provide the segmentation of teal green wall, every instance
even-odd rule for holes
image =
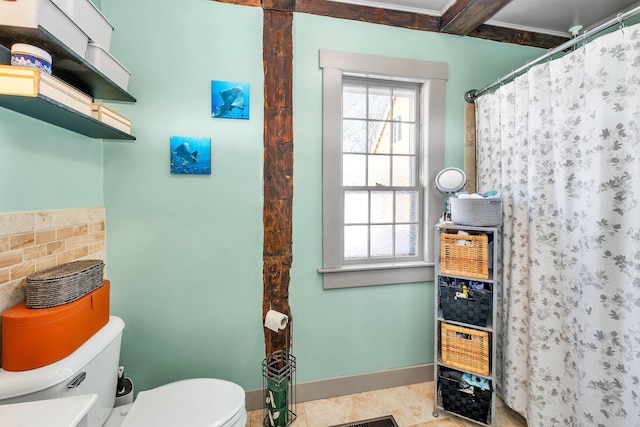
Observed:
[[[134,121],[135,144],[105,144],[105,176],[109,275],[113,284],[113,312],[125,318],[126,326],[121,359],[140,390],[180,378],[209,375],[236,381],[248,390],[262,388],[261,365],[264,354],[262,315],[262,201],[263,139],[262,9],[197,0],[113,1],[104,2],[104,11],[116,28],[111,50],[132,72],[130,91],[139,102],[121,109]],[[538,54],[539,50],[458,37],[299,14],[294,14],[294,259],[291,274],[290,299],[294,320],[294,349],[300,382],[427,363],[433,361],[433,286],[429,283],[324,291],[316,270],[321,264],[321,72],[318,66],[318,50],[322,48],[448,62],[451,76],[447,87],[447,164],[462,166],[463,95],[466,90],[479,87]],[[200,177],[170,176],[168,147],[171,134],[212,138],[213,175]],[[210,118],[210,80],[248,81],[251,88],[251,119],[247,121]]]
[[[291,306],[295,317],[295,349],[299,370],[298,379],[304,381],[415,365],[433,362],[433,283],[423,283],[323,291],[321,276],[315,272],[322,262],[321,232],[322,183],[322,72],[318,65],[320,48],[387,56],[444,62],[449,63],[449,78],[446,89],[446,165],[463,167],[463,95],[469,89],[480,88],[500,75],[540,54],[541,50],[441,34],[415,31],[296,13],[294,19],[294,139],[295,155],[294,178],[294,258],[291,281]]]
[[[105,144],[105,200],[107,216],[107,259],[112,288],[112,312],[122,317],[126,324],[121,362],[136,384],[136,390],[143,390],[173,380],[197,376],[212,376],[234,381],[249,389],[261,388],[261,363],[263,355],[262,315],[262,188],[263,130],[262,10],[201,0],[113,0],[103,3],[103,11],[115,27],[111,51],[132,73],[129,92],[138,99],[134,105],[113,105],[133,121],[134,144]],[[169,140],[173,136],[211,137],[212,174],[199,176],[171,175],[169,167]],[[247,82],[250,86],[250,120],[211,119],[211,80]]]
[[[107,273],[112,282],[112,312],[126,320],[121,360],[140,391],[173,380],[196,376],[212,376],[233,380],[249,390],[262,388],[261,365],[264,354],[262,319],[262,219],[263,129],[262,9],[203,0],[102,0],[103,12],[115,27],[110,51],[132,72],[129,91],[139,102],[108,104],[133,121],[134,144],[89,139],[0,108],[0,211],[13,211],[106,205],[107,216]],[[295,142],[293,256],[290,291],[298,382],[303,382],[427,363],[433,360],[433,285],[425,283],[325,291],[316,270],[321,263],[321,72],[318,66],[319,48],[448,62],[451,76],[447,84],[446,164],[462,166],[463,95],[466,90],[480,87],[539,54],[540,50],[467,38],[298,14],[294,14],[294,126]],[[172,176],[169,172],[169,137],[174,135],[212,138],[212,176]],[[251,120],[211,119],[210,80],[243,81],[251,85]]]
[[[103,153],[101,140],[91,139],[0,107],[0,212],[8,212],[103,206]]]

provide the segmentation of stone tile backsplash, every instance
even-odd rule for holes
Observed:
[[[105,215],[105,207],[85,208],[22,212],[0,213],[0,313],[25,299],[24,287],[27,275],[62,264],[81,259],[99,259],[106,262]]]

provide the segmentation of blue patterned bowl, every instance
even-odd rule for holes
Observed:
[[[20,43],[12,44],[11,51],[11,65],[16,66],[30,67],[37,68],[49,74],[52,74],[52,59],[50,54],[44,50],[31,45]]]

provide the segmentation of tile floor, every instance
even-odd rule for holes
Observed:
[[[389,415],[393,416],[400,427],[469,427],[479,425],[441,412],[437,418],[432,416],[434,391],[432,382],[411,385],[300,403],[296,405],[297,419],[292,423],[291,427],[324,427]],[[497,427],[527,427],[526,421],[518,414],[507,407],[498,398],[497,409]],[[249,411],[249,419],[246,427],[262,427],[262,410]]]

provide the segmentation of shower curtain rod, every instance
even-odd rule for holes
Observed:
[[[618,14],[617,16],[580,35],[573,38],[533,60],[526,63],[526,64],[479,90],[470,90],[465,93],[464,97],[466,102],[473,102],[479,96],[488,91],[492,88],[501,84],[540,62],[552,56],[557,53],[562,51],[577,44],[591,36],[608,28],[617,23],[623,24],[623,21],[640,13],[640,5],[626,12]]]

